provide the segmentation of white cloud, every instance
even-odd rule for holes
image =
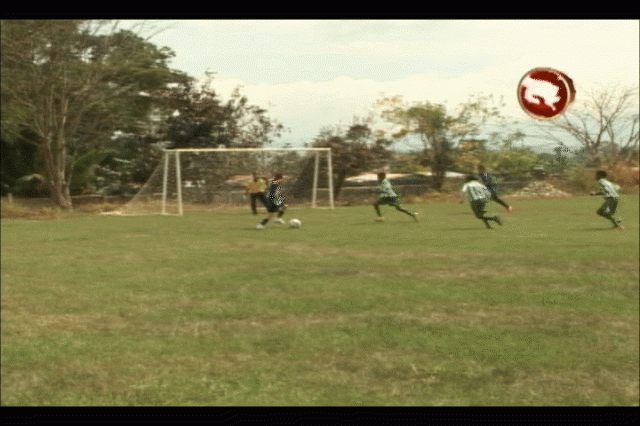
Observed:
[[[365,116],[380,94],[401,95],[408,101],[445,102],[452,109],[473,94],[504,96],[506,114],[523,120],[528,118],[520,109],[516,96],[516,88],[521,77],[532,68],[546,66],[561,70],[573,79],[578,91],[578,98],[597,84],[639,84],[639,21],[506,21],[458,21],[322,20],[316,21],[294,20],[221,20],[217,21],[179,21],[159,45],[176,46],[176,64],[194,76],[202,75],[206,69],[219,72],[214,83],[214,89],[226,98],[239,84],[251,103],[266,107],[270,115],[292,129],[288,138],[292,143],[309,142],[321,127],[350,122],[354,115]]]

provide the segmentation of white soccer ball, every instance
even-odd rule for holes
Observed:
[[[289,221],[290,226],[293,228],[300,228],[302,224],[302,222],[298,219],[294,218]]]

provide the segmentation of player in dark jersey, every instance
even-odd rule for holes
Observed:
[[[497,196],[497,180],[492,174],[487,171],[485,166],[481,165],[477,167],[481,182],[486,186],[490,193],[490,199],[500,204],[505,207],[507,211],[512,212],[513,208]]]
[[[265,197],[265,206],[268,212],[267,216],[261,223],[256,226],[256,229],[265,229],[266,224],[277,214],[277,218],[273,221],[282,225],[284,222],[281,218],[284,214],[287,208],[284,197],[282,195],[280,185],[283,177],[281,173],[276,173],[269,186],[269,190]]]

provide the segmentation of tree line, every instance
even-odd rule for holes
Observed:
[[[259,147],[281,134],[285,127],[269,118],[265,109],[251,104],[237,89],[227,101],[222,101],[210,86],[168,66],[174,54],[170,49],[156,46],[132,28],[121,28],[117,21],[55,20],[2,20],[1,25],[2,167],[2,193],[12,190],[23,181],[36,181],[36,189],[49,194],[59,207],[71,209],[71,195],[85,191],[129,186],[146,180],[157,162],[161,148],[224,146]]]
[[[263,147],[287,131],[284,125],[268,116],[268,110],[252,104],[237,88],[225,102],[215,92],[215,74],[209,74],[207,79],[197,79],[169,67],[174,54],[169,48],[156,46],[136,28],[124,28],[116,21],[57,20],[3,20],[1,24],[2,192],[47,193],[61,208],[72,209],[71,195],[88,192],[130,194],[148,178],[158,161],[162,148],[197,147]],[[373,106],[375,113],[367,118],[357,118],[348,126],[325,126],[307,146],[332,148],[336,196],[347,177],[393,163],[406,169],[431,171],[435,188],[441,189],[447,170],[470,171],[481,162],[489,163],[496,171],[519,172],[537,167],[560,171],[576,159],[593,166],[638,162],[638,87],[626,88],[600,88],[584,94],[580,106],[575,105],[559,120],[539,124],[538,129],[547,140],[557,143],[554,157],[543,157],[516,145],[527,135],[501,114],[504,102],[485,95],[474,95],[454,109],[428,101],[408,103],[399,96],[382,97]],[[398,156],[393,147],[399,144],[409,144],[413,154]],[[571,154],[564,143],[567,138],[580,143],[582,150]]]

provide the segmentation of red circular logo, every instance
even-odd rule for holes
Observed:
[[[556,118],[563,114],[571,105],[574,101],[576,92],[572,80],[562,72],[549,68],[536,68],[526,73],[522,78],[518,86],[518,99],[520,104],[524,111],[532,117],[539,120],[551,120]]]

